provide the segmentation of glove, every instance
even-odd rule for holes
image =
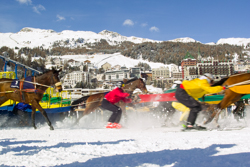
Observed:
[[[132,99],[134,103],[138,103],[142,100],[141,99],[138,95],[134,95],[133,94]]]
[[[132,99],[126,99],[126,103],[131,103],[132,101]]]
[[[135,101],[137,103],[138,103],[142,100],[140,98]]]
[[[228,89],[228,85],[224,85],[223,88],[223,90]]]

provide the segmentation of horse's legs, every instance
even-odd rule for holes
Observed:
[[[34,104],[34,107],[38,109],[44,117],[46,119],[47,123],[50,127],[50,130],[54,130],[54,129],[48,117],[46,112],[45,111],[40,105],[37,101],[34,100],[32,103],[33,106]],[[32,121],[34,122],[33,125],[33,127],[35,123],[33,119]],[[32,108],[33,110],[33,107]],[[34,115],[33,116],[34,118]]]
[[[211,122],[217,113],[218,112],[214,110],[217,110],[217,108],[213,108],[212,110],[214,111],[211,111],[213,113],[209,116],[208,116],[207,120],[202,123],[205,125]],[[209,112],[209,111],[205,111],[208,112]]]
[[[73,124],[76,125],[77,125],[82,117],[89,114],[91,112],[95,110],[93,109],[96,109],[98,106],[94,108],[93,108],[86,107],[84,111],[83,110],[83,114],[78,114],[78,117],[75,123]],[[78,112],[79,112],[79,111],[78,110]]]
[[[84,103],[85,105],[85,111],[84,109],[83,114],[79,114],[78,116],[79,116],[74,124],[74,125],[78,124],[80,120],[83,116],[87,115],[91,112],[95,110],[96,108],[100,107],[100,106],[102,103],[102,101],[104,97],[104,93],[99,93],[101,94],[97,94],[84,97],[80,99],[80,101]],[[78,101],[79,103],[79,99]]]
[[[219,111],[215,114],[214,119],[214,123],[218,129],[220,126],[218,123],[219,116],[222,110],[223,109],[218,109]]]
[[[212,107],[213,112],[209,119],[203,123],[206,124],[210,122],[214,119],[214,122],[218,128],[219,126],[218,121],[220,113],[221,113],[222,109],[226,108],[228,106],[234,102],[239,100],[242,96],[243,95],[237,94],[229,90],[229,93],[225,94],[225,96],[222,100],[216,107]],[[209,108],[211,109],[210,106]]]
[[[37,127],[35,125],[35,115],[36,109],[33,105],[32,107],[32,111],[31,115],[32,121],[32,126],[35,128],[33,129],[37,129]]]
[[[0,99],[0,106],[8,100],[10,99],[5,96],[1,96]]]
[[[237,101],[236,103],[235,101],[236,108],[232,111],[232,115],[233,114],[235,119],[238,121],[239,121],[239,119],[243,117],[244,113],[244,111],[245,105],[243,101]]]
[[[214,110],[213,111],[209,118],[205,121],[202,123],[205,125],[209,123],[213,120],[215,121],[213,122],[216,126],[217,127],[219,128],[218,119],[220,114],[222,110],[216,107],[212,109]]]
[[[6,96],[2,96],[1,98],[0,96],[0,106],[8,100],[9,100]],[[7,119],[6,123],[7,123],[11,120],[11,117],[7,117]],[[5,124],[4,124],[0,126],[5,126]],[[6,124],[6,125],[7,125],[8,124]]]

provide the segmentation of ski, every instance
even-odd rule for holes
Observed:
[[[208,131],[208,129],[186,129],[184,128],[180,130],[183,132],[193,132],[204,131]]]
[[[229,128],[226,127],[224,128],[220,128],[210,129],[207,130],[211,131],[228,131],[241,130],[245,128],[246,127],[227,127]]]

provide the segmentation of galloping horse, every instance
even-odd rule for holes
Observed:
[[[52,70],[45,72],[45,73],[35,77],[32,77],[30,82],[26,81],[9,79],[4,78],[0,79],[0,106],[9,99],[15,101],[27,103],[30,103],[32,107],[32,124],[35,129],[36,129],[35,122],[35,114],[37,108],[42,114],[45,118],[51,130],[55,130],[54,129],[44,109],[40,106],[39,101],[43,98],[43,94],[46,90],[48,87],[56,85],[56,90],[60,92],[62,91],[62,88],[60,80],[58,77],[58,75],[61,70],[57,70],[53,69]],[[25,82],[32,84],[34,87],[34,89],[22,89],[22,85],[26,83]],[[11,84],[14,82],[12,81],[21,83],[20,84],[19,88],[11,88]]]
[[[217,85],[228,86],[228,89],[225,90],[225,95],[221,102],[213,109],[213,112],[211,116],[204,124],[206,124],[210,122],[215,118],[215,124],[216,122],[218,127],[218,120],[220,112],[231,104],[236,102],[240,100],[243,96],[250,93],[250,73],[244,73],[242,74],[238,74],[232,75],[226,78],[224,78],[216,83],[214,84]]]
[[[82,115],[77,119],[76,123],[78,123],[81,118],[85,115],[87,115],[96,109],[101,106],[102,102],[103,98],[104,100],[105,93],[99,93],[93,95],[85,96],[72,102],[71,106],[72,105],[73,106],[71,111],[73,111],[80,103],[84,103],[85,107],[85,109]],[[140,89],[143,93],[147,93],[148,92],[146,87],[145,84],[141,78],[136,78],[129,80],[125,79],[123,80],[125,84],[124,88],[125,92],[129,93],[131,95],[136,88]],[[115,104],[120,107],[122,109],[123,113],[126,111],[126,106],[124,102],[122,101],[119,102]]]

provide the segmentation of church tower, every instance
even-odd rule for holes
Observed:
[[[200,48],[199,46],[198,54],[197,58],[198,62],[201,62],[202,61],[202,57],[200,52]]]

